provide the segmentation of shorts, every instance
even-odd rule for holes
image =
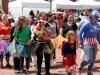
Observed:
[[[67,59],[65,61],[63,56],[62,65],[65,66],[72,67],[70,66],[75,65],[76,65],[76,61],[74,55],[75,54],[68,54],[66,55]]]

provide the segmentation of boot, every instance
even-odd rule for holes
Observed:
[[[7,62],[6,67],[8,68],[12,68],[12,67],[9,62],[9,58],[6,58],[6,64]]]
[[[0,68],[3,69],[4,68],[3,63],[3,58],[0,58]]]

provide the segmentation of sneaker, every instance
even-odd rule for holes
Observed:
[[[57,63],[55,59],[54,59],[53,63],[56,64]]]
[[[3,69],[5,67],[2,65],[0,65],[0,68]]]
[[[55,66],[55,64],[51,62],[50,65],[51,68]]]
[[[25,75],[29,75],[29,71],[28,73],[27,71]]]
[[[9,64],[7,64],[6,66],[7,68],[11,68],[13,67]]]
[[[94,75],[91,73],[87,73],[87,75]]]
[[[78,67],[76,67],[77,75],[81,75],[81,69]]]
[[[96,70],[95,66],[94,68],[93,66],[93,70]]]
[[[23,69],[23,73],[27,72],[25,71],[27,70]]]
[[[33,65],[34,68],[37,69],[37,65]]]
[[[52,75],[49,73],[45,73],[45,75]]]
[[[35,75],[43,75],[39,73],[38,73]]]
[[[68,75],[72,75],[71,72],[68,72]]]
[[[15,75],[17,72],[17,74],[21,72],[19,70],[15,70]]]
[[[20,73],[20,75],[26,75],[24,73]]]

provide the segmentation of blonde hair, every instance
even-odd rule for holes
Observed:
[[[18,19],[17,26],[16,24],[15,30],[18,32],[20,32],[22,27],[22,23],[26,20],[26,17],[24,16],[20,16]]]
[[[66,35],[66,39],[69,40],[70,40],[70,35],[74,34],[76,33],[72,30],[71,30],[67,32]]]

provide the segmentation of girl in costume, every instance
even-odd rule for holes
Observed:
[[[33,30],[34,34],[34,39],[32,43],[31,42],[31,47],[32,55],[37,55],[37,66],[38,70],[37,75],[41,75],[41,68],[43,56],[44,53],[45,61],[45,67],[46,71],[45,75],[50,75],[49,68],[50,70],[50,56],[52,53],[54,49],[52,42],[51,42],[49,37],[51,37],[51,32],[50,34],[49,28],[47,24],[44,24],[44,22],[43,18],[46,17],[46,14],[42,12],[39,14],[40,20],[38,22],[37,26],[34,26]]]
[[[84,66],[88,65],[88,71],[87,75],[93,75],[92,72],[92,71],[96,57],[97,53],[97,41],[98,41],[100,45],[100,26],[98,22],[99,14],[100,13],[96,10],[95,10],[91,12],[90,16],[90,20],[84,23],[80,29],[79,31],[78,38],[79,36],[80,45],[81,43],[80,47],[83,48],[84,54],[85,52],[86,59],[84,60],[77,66],[77,70],[79,75],[81,74],[81,70]]]
[[[25,56],[26,62],[26,74],[24,75],[29,75],[29,71],[30,57],[31,53],[29,45],[30,45],[31,35],[31,31],[29,27],[27,26],[27,22],[26,17],[22,16],[21,15],[18,19],[17,25],[15,26],[15,30],[13,34],[14,38],[13,42],[14,50],[14,54],[20,58],[20,67],[21,75],[23,75],[23,70],[24,58]],[[21,49],[19,50],[20,49],[16,47],[21,46]]]
[[[75,32],[72,30],[71,30],[67,32],[66,37],[67,40],[64,44],[62,49],[63,53],[63,57],[62,66],[63,64],[66,68],[66,75],[68,75],[69,68],[72,66],[73,66],[73,72],[74,70],[73,75],[76,75],[76,71],[75,73],[76,69],[76,43],[74,39],[75,39]]]
[[[10,42],[10,35],[11,23],[7,22],[7,15],[3,13],[1,14],[0,15],[0,68],[4,68],[3,63],[3,58],[5,54],[6,58],[6,67],[11,68],[12,68],[12,67],[9,62],[10,58],[10,54],[7,48],[9,46]]]
[[[18,74],[20,71],[20,57],[19,59],[16,55],[15,57],[13,57],[14,68],[15,74]],[[13,35],[16,24],[18,21],[18,16],[15,20],[13,27],[11,29],[11,36],[10,43],[12,43],[14,36]],[[24,69],[23,71],[25,71]]]

